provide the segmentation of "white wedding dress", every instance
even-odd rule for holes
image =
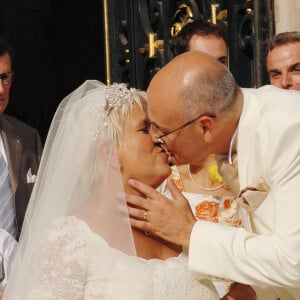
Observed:
[[[63,100],[56,112],[48,134],[37,178],[26,213],[13,270],[4,293],[4,300],[140,300],[214,300],[219,299],[210,280],[198,282],[188,270],[188,260],[184,254],[165,260],[152,259],[148,260],[137,257],[125,198],[117,195],[124,192],[123,182],[117,157],[117,147],[113,127],[119,125],[117,115],[124,115],[123,108],[134,104],[140,92],[128,88],[123,84],[114,84],[109,87],[97,81],[87,81]],[[76,214],[80,219],[69,214]]]
[[[31,262],[30,281],[27,298],[31,300],[56,299],[67,299],[71,300],[84,299],[130,300],[134,299],[153,300],[213,300],[219,299],[211,281],[197,281],[188,270],[187,263],[187,258],[183,253],[176,257],[165,260],[152,259],[148,260],[134,256],[129,256],[120,251],[110,247],[100,236],[92,232],[86,223],[73,216],[56,219],[48,229],[44,238],[39,244]]]

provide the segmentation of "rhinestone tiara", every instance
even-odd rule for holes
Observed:
[[[105,88],[105,92],[106,94],[105,99],[104,110],[108,116],[113,109],[117,109],[121,106],[126,102],[130,101],[131,97],[130,98],[131,93],[137,89],[132,88],[128,89],[126,84],[124,83],[113,83],[113,84]]]

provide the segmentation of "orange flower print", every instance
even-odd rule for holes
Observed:
[[[225,223],[231,226],[237,226],[235,227],[241,226],[242,222],[238,212],[238,206],[237,202],[233,199],[226,199],[223,201],[223,205],[220,205],[220,209],[218,214],[219,222]]]
[[[184,190],[183,183],[180,177],[180,175],[178,169],[176,167],[172,167],[172,172],[171,177],[175,185],[176,185],[180,192],[183,192]]]
[[[225,199],[223,202],[224,209],[230,209],[231,207],[232,199]]]
[[[203,220],[209,221],[213,222],[218,223],[218,217],[219,203],[213,201],[209,201],[205,200],[207,201],[203,201],[198,204],[195,209],[195,215],[198,219]]]
[[[183,192],[184,190],[182,182],[180,178],[178,179],[173,179],[175,178],[172,179],[175,185],[176,185],[180,192]]]

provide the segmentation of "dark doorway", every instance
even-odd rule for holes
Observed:
[[[0,0],[0,34],[10,42],[15,50],[15,77],[10,100],[6,113],[18,118],[38,129],[43,139],[45,139],[53,115],[58,105],[63,98],[87,79],[97,79],[101,81],[105,80],[104,42],[103,31],[103,6],[102,1],[96,0],[76,1],[72,0],[16,0],[4,1]]]

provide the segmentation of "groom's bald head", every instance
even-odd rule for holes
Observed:
[[[234,101],[237,91],[237,86],[233,77],[226,67],[220,63],[214,58],[202,52],[187,52],[176,57],[159,71],[154,77],[151,82],[148,89],[149,107],[150,114],[156,108],[170,108],[175,106],[180,109],[182,114],[186,116],[192,117],[203,112],[209,111],[218,114],[227,112]]]

